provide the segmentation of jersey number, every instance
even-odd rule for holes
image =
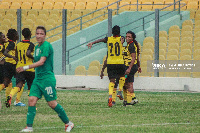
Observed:
[[[118,56],[120,55],[120,46],[118,42],[116,42],[115,45],[115,55]],[[111,52],[110,56],[114,56],[113,52],[112,54],[113,50],[113,43],[109,43],[110,48],[111,46],[110,50],[110,54]]]
[[[50,87],[46,87],[45,90],[46,90],[48,95],[52,94],[53,92],[51,85]]]
[[[23,51],[19,50],[20,54],[20,61],[24,60],[24,64],[26,64],[26,60],[25,55],[26,51],[25,50]]]

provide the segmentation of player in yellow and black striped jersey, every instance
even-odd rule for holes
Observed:
[[[9,29],[7,34],[7,38],[9,39],[7,43],[5,43],[5,49],[4,54],[5,58],[4,69],[4,80],[2,84],[0,84],[0,91],[4,89],[5,87],[9,87],[8,86],[11,82],[12,77],[15,76],[16,68],[16,62],[17,58],[15,56],[16,45],[15,43],[18,39],[19,37],[17,31],[14,29]],[[6,90],[7,92],[7,89]]]
[[[32,64],[33,62],[33,54],[35,45],[31,42],[30,41],[31,36],[31,32],[29,28],[24,28],[22,31],[22,35],[24,36],[25,40],[23,40],[17,44],[16,52],[16,56],[18,60],[16,68],[17,70],[17,68]],[[32,68],[20,73],[16,73],[16,87],[14,87],[10,93],[10,94],[7,98],[6,106],[9,107],[10,107],[11,101],[13,96],[20,90],[21,94],[23,91],[21,90],[23,86],[23,83],[24,85],[26,80],[28,86],[28,90],[30,91],[31,85],[35,77],[35,72],[34,68]],[[14,105],[19,106],[25,106],[24,104],[20,102],[20,97],[17,97],[15,102]]]
[[[4,69],[5,55],[4,57],[3,53],[5,49],[4,43],[6,43],[6,39],[5,35],[1,32],[0,33],[0,84],[2,84],[4,80]]]
[[[107,68],[108,76],[110,81],[109,86],[109,93],[108,106],[111,107],[112,107],[112,97],[113,91],[115,84],[115,80],[118,76],[119,77],[123,80],[119,80],[121,81],[125,81],[124,74],[125,67],[123,58],[122,51],[123,46],[121,42],[120,29],[120,27],[116,25],[112,28],[112,32],[113,36],[104,38],[102,39],[97,40],[93,42],[87,44],[88,47],[91,48],[93,44],[101,42],[107,43],[108,50],[107,53]]]
[[[136,36],[134,32],[130,31],[129,30],[126,34],[126,39],[127,45],[124,50],[123,52],[124,54],[124,62],[126,66],[126,71],[125,73],[127,76],[125,83],[125,87],[123,93],[124,91],[124,106],[128,105],[132,105],[138,102],[138,101],[135,96],[134,90],[133,88],[134,76],[137,71],[140,72],[141,72],[139,57],[139,53],[140,53],[139,47],[137,41],[135,40]],[[127,95],[126,93],[127,91]]]

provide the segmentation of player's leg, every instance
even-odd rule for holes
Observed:
[[[112,105],[115,105],[116,101],[116,95],[117,87],[119,83],[119,78],[118,76],[115,80],[115,85],[113,90],[112,99]]]
[[[126,106],[127,100],[127,90],[128,86],[127,88],[127,83],[125,83],[123,89],[123,94],[124,98],[123,105]]]
[[[42,89],[42,92],[49,106],[57,113],[59,117],[63,122],[64,124],[65,122],[65,131],[68,132],[73,129],[74,125],[72,122],[70,122],[68,117],[65,111],[61,105],[57,103],[56,98],[57,100],[57,95],[55,87],[56,85],[56,81],[54,80],[49,80],[44,82],[43,83],[43,87],[46,89]]]
[[[32,132],[33,130],[33,122],[35,117],[36,111],[36,106],[38,99],[40,99],[42,96],[42,92],[39,87],[39,84],[41,84],[36,82],[38,81],[34,82],[33,81],[30,91],[28,106],[27,119],[26,125],[27,124],[26,128],[25,128],[20,132]]]
[[[109,91],[108,106],[111,107],[112,107],[112,99],[113,101],[112,97],[113,91],[115,84],[115,80],[117,76],[116,70],[115,67],[116,69],[115,65],[111,64],[107,64],[107,68],[108,76],[110,81],[109,86]]]
[[[125,77],[120,77],[119,84],[119,89],[117,94],[117,98],[118,96],[120,100],[123,100],[122,91],[125,81]]]
[[[14,103],[15,106],[26,106],[26,104],[22,103],[21,100],[21,96],[22,96],[25,84],[24,83],[20,91],[20,92],[17,93],[16,101]]]
[[[136,97],[134,92],[134,88],[133,87],[133,92],[131,104],[133,105],[137,103],[138,103],[138,99]]]
[[[8,86],[9,87],[6,87],[5,96],[7,99],[7,95],[8,97],[12,89],[12,81]]]

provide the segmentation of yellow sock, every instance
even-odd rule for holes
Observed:
[[[20,102],[21,97],[23,92],[24,86],[21,88],[21,91],[17,93],[16,102],[16,103]]]
[[[11,90],[10,95],[12,97],[21,89],[19,87],[15,87]]]
[[[116,85],[112,82],[110,82],[109,85],[109,95],[112,95],[113,93],[114,85]]]
[[[125,77],[120,77],[119,84],[119,90],[117,91],[122,91],[125,81]]]
[[[6,99],[7,97],[10,93],[12,89],[12,83],[11,82],[8,86],[7,88],[6,86],[5,97],[6,95]]]
[[[132,96],[130,92],[128,90],[127,93],[127,103],[130,103],[132,100]]]
[[[113,91],[112,97],[112,101],[115,101],[116,99],[116,90],[118,89],[114,88]]]
[[[127,89],[124,89],[123,87],[123,91],[124,101],[127,101]]]
[[[133,93],[132,98],[135,98],[135,93]]]
[[[0,93],[5,87],[5,85],[4,84],[0,84]]]

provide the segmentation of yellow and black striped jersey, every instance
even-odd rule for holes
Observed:
[[[32,54],[34,51],[34,49],[35,45],[31,42],[28,40],[24,40],[22,41],[17,44],[17,49],[16,47],[17,51],[17,56],[18,60],[16,68],[21,67],[32,64],[33,63],[33,59],[32,59],[28,57],[27,58],[26,52],[27,54],[27,50],[30,50]],[[35,71],[33,68],[31,69],[26,70],[26,71],[30,71],[34,72]]]
[[[5,57],[3,54],[4,45],[0,44],[0,61],[4,59]]]
[[[8,49],[10,51],[7,53],[13,56],[15,56],[16,47],[16,43],[14,41],[10,40],[9,39],[7,43],[5,43],[5,49]],[[16,64],[16,62],[13,58],[5,57],[5,61],[12,64]]]
[[[122,56],[123,52],[122,53],[123,44],[121,42],[121,36],[119,37],[114,37],[113,36],[105,38],[107,39],[107,44],[108,50],[107,55],[108,53],[107,58],[108,56],[107,60],[107,64],[124,64],[123,55]]]
[[[131,54],[132,53],[136,53],[136,58],[134,64],[137,64],[137,47],[132,41],[131,43],[124,47],[123,50],[123,54],[124,64],[127,66],[129,66],[131,62],[132,59]]]

